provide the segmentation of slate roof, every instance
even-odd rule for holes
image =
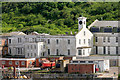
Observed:
[[[118,27],[120,23],[120,21],[103,21],[95,20],[93,23],[88,26],[88,28],[95,26],[98,27],[105,27],[109,26],[114,27]]]

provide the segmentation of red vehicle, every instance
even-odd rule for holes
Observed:
[[[48,60],[41,60],[39,64],[41,68],[53,68],[51,67],[55,66],[55,62],[51,62]]]

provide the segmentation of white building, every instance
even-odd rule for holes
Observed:
[[[78,24],[79,22],[78,27],[79,31],[76,35],[75,37],[76,39],[76,50],[77,48],[76,52],[77,54],[75,55],[79,56],[77,55],[82,56],[88,56],[92,53],[93,41],[93,35],[86,27],[86,18],[84,17],[79,17],[78,20]]]
[[[79,30],[77,34],[75,35],[54,35],[38,34],[32,35],[16,36],[10,37],[8,38],[9,42],[8,40],[9,45],[8,46],[10,50],[11,48],[11,55],[22,55],[26,57],[33,57],[31,56],[36,57],[34,56],[38,57],[43,56],[56,55],[60,55],[75,56],[79,56],[83,57],[84,56],[88,56],[92,53],[93,41],[93,35],[86,27],[86,18],[84,17],[79,17],[78,20],[78,30]],[[29,46],[30,48],[30,49],[28,48]],[[41,49],[42,48],[44,49]]]
[[[94,54],[98,54],[111,55],[119,55],[120,53],[120,44],[119,46],[120,37],[119,33],[120,31],[119,24],[118,26],[119,21],[100,21],[96,20],[89,26],[87,27],[91,29],[90,30],[94,35],[94,45],[93,43],[94,49]]]

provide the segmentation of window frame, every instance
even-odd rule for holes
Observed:
[[[78,51],[78,55],[82,55],[82,50],[80,48]]]
[[[16,61],[15,60],[15,65],[20,65],[19,64],[19,61]],[[18,62],[18,64],[16,63]]]
[[[12,65],[12,61],[9,61],[9,65]]]
[[[48,49],[48,55],[50,55],[50,49]]]
[[[22,61],[21,64],[22,65],[26,65],[25,64],[25,61]],[[23,64],[23,63],[24,63],[24,64]]]
[[[59,40],[57,38],[56,40],[56,44],[59,44]]]
[[[68,39],[68,44],[70,44],[70,39]]]
[[[70,55],[70,49],[68,49],[68,55]]]
[[[50,44],[50,39],[48,39],[48,44]]]
[[[118,37],[116,37],[116,44],[118,41]]]
[[[95,42],[98,42],[98,37],[95,37]]]

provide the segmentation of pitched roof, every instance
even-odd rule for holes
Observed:
[[[93,23],[88,26],[88,28],[95,26],[98,27],[105,27],[109,26],[114,27],[118,27],[118,22],[120,21],[103,21],[95,20]]]
[[[19,32],[13,32],[7,33],[3,33],[2,36],[7,36],[20,35],[27,35],[25,33],[21,32],[17,31]]]

